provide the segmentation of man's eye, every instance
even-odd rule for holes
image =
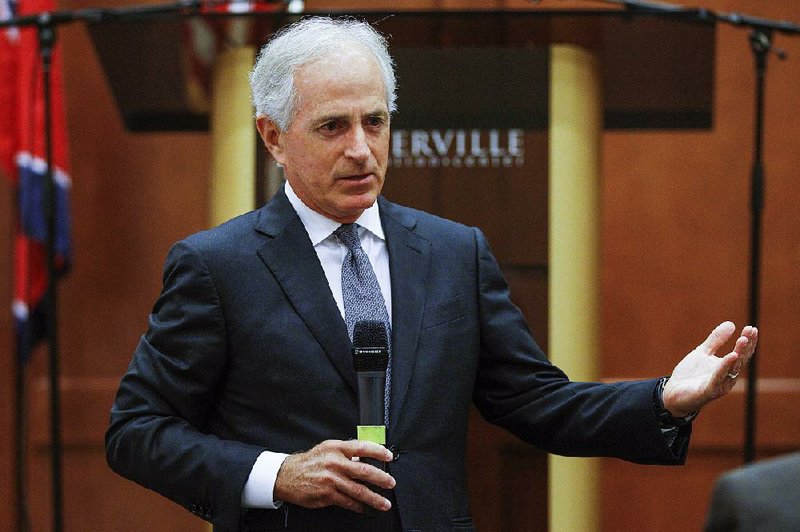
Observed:
[[[320,129],[324,132],[334,132],[338,129],[339,125],[338,122],[334,121],[330,121],[323,124]]]
[[[372,116],[367,119],[367,123],[369,126],[376,127],[382,126],[385,122],[384,118],[380,116]]]

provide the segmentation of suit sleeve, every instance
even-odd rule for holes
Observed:
[[[477,260],[481,347],[479,367],[474,396],[475,405],[487,420],[507,429],[522,439],[550,452],[567,456],[613,456],[640,463],[667,464],[683,463],[685,457],[690,427],[681,430],[678,456],[669,447],[659,428],[653,400],[657,380],[618,383],[614,384],[571,382],[561,370],[551,364],[534,340],[521,312],[511,301],[508,287],[483,235],[475,228]]]
[[[223,440],[207,432],[209,413],[226,371],[226,333],[225,320],[212,277],[198,253],[188,243],[175,244],[170,251],[164,270],[163,288],[150,316],[148,330],[139,343],[129,367],[122,380],[111,411],[110,425],[106,434],[106,450],[108,463],[114,471],[173,500],[197,515],[227,529],[238,529],[242,490],[253,464],[263,448],[238,442]]]

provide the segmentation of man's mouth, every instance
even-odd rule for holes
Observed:
[[[344,176],[340,178],[345,180],[352,181],[362,181],[367,180],[375,176],[374,175],[373,173],[366,173],[364,174],[359,174]]]

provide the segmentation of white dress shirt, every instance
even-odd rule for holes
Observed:
[[[342,292],[341,276],[342,264],[347,252],[347,247],[332,234],[341,224],[330,219],[306,206],[299,198],[287,182],[285,186],[286,195],[303,224],[320,261],[333,296],[344,320],[344,302]],[[377,201],[356,220],[362,247],[368,257],[375,272],[387,309],[390,321],[392,316],[390,277],[388,254]],[[243,490],[241,499],[243,507],[275,509],[282,503],[274,500],[273,491],[278,471],[288,454],[265,451],[257,459]]]

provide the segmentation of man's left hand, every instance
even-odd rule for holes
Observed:
[[[735,344],[733,351],[722,357],[718,357],[716,353],[735,333],[735,325],[729,320],[716,327],[705,341],[678,363],[664,389],[663,394],[664,407],[675,417],[680,418],[700,410],[705,404],[726,394],[733,388],[740,372],[746,365],[755,350],[759,331],[753,326],[745,326]]]

